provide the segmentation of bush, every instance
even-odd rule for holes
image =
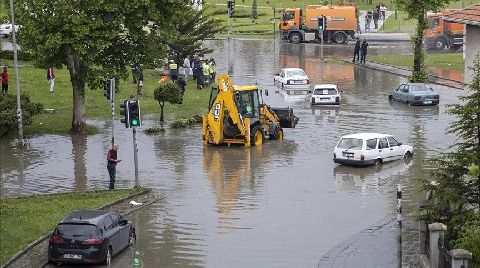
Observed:
[[[16,112],[17,108],[17,104],[16,95],[0,93],[2,95],[0,98],[0,138],[10,133],[18,128],[17,117]],[[29,97],[26,95],[21,95],[21,102],[23,119],[23,125],[27,125],[31,124],[33,120],[33,116],[41,113],[43,109],[42,105],[38,103],[31,103]]]
[[[33,58],[31,53],[21,50],[19,50],[17,54],[18,58],[18,60],[27,61],[31,61],[32,59]],[[4,50],[0,50],[0,59],[11,60],[15,59],[14,58],[14,55],[13,51]]]

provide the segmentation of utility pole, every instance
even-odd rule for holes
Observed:
[[[110,83],[111,104],[112,120],[112,129],[111,134],[112,132],[111,143],[113,149],[114,143],[114,135],[115,117],[115,79],[113,78]]]
[[[14,9],[13,0],[10,0],[10,9],[12,25],[12,38],[13,44],[14,58],[15,80],[16,91],[17,99],[17,118],[19,133],[19,139],[22,145],[24,145],[23,132],[22,112],[21,105],[20,89],[19,84],[19,79],[18,62],[17,53],[16,32],[16,28],[14,14]]]

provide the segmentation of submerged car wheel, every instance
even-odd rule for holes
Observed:
[[[410,158],[414,155],[409,151],[407,151],[404,156],[404,158]]]
[[[261,128],[261,126],[257,124],[252,127],[250,135],[251,135],[250,140],[251,146],[255,146],[262,145],[263,143],[263,134]]]
[[[393,100],[393,95],[389,95],[388,98],[389,100]]]
[[[111,246],[108,246],[108,250],[107,250],[105,258],[104,263],[105,264],[108,266],[112,265],[111,264],[112,256],[112,250]]]
[[[136,236],[135,229],[132,228],[130,231],[129,238],[129,245],[131,246],[135,245],[136,240]]]
[[[382,163],[382,159],[378,158],[380,159],[376,159],[374,162],[374,166],[380,166]]]

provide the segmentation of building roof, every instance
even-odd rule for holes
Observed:
[[[454,12],[444,17],[445,20],[448,21],[454,22],[471,25],[480,26],[480,4],[475,4]]]

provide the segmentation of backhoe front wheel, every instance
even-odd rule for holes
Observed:
[[[255,146],[262,145],[263,143],[263,133],[260,125],[254,125],[251,130],[250,134],[251,134],[250,140],[251,144],[251,146]]]

